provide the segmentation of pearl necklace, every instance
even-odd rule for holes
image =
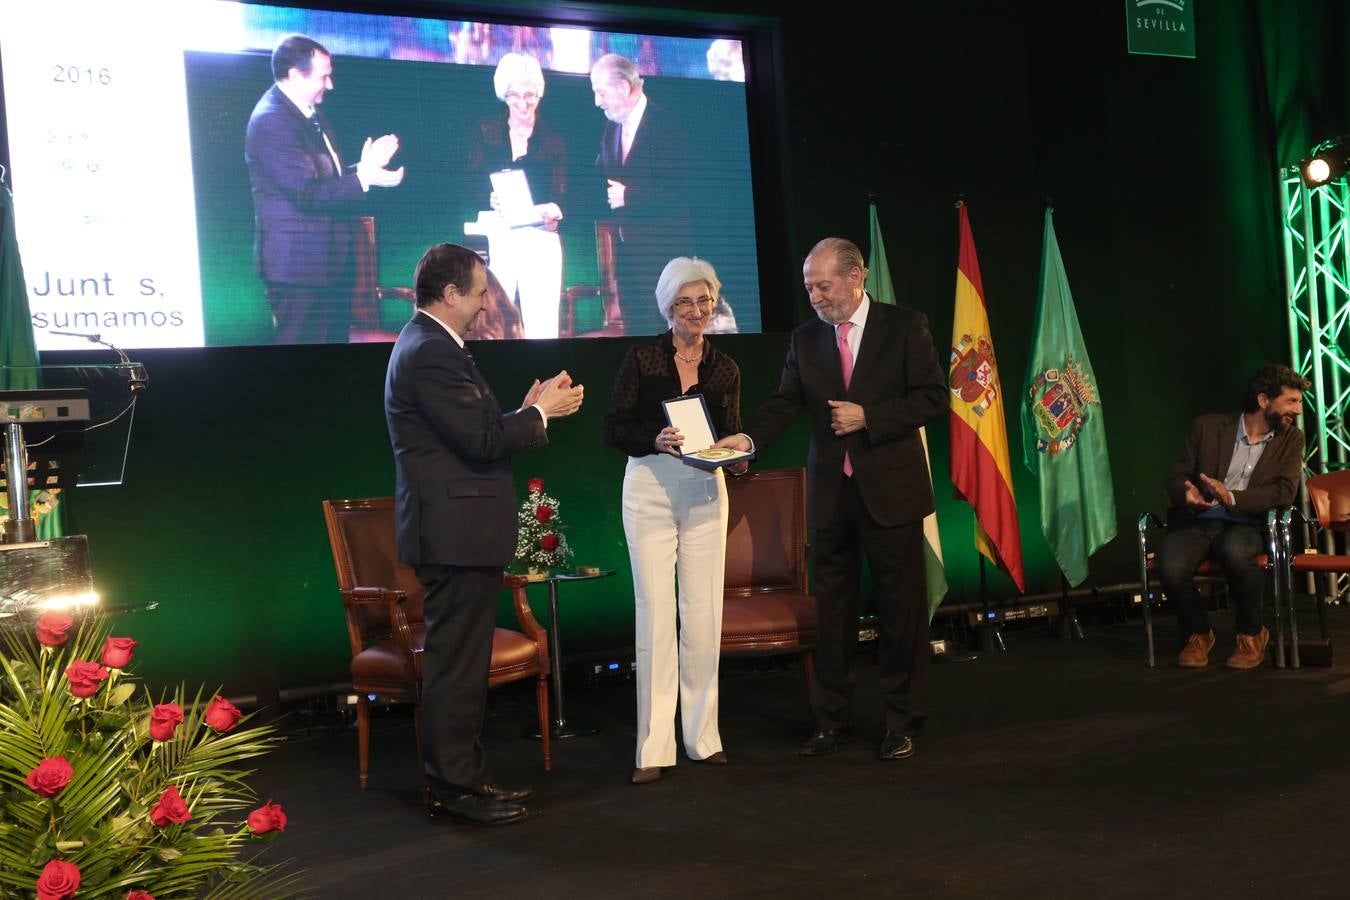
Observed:
[[[676,358],[686,363],[692,364],[700,361],[703,354],[702,350],[692,357],[685,356],[675,349],[674,354]]]

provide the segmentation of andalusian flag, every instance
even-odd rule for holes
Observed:
[[[1025,591],[1019,531],[1005,423],[1003,397],[977,258],[965,203],[959,204],[959,250],[949,382],[951,393],[950,440],[951,477],[959,497],[972,505],[976,518],[975,547],[1007,574],[1021,591]]]
[[[948,584],[945,575],[937,517],[935,511],[924,518],[923,523],[925,542],[924,554],[926,587],[930,620],[948,592]],[[886,255],[875,203],[870,204],[870,256],[865,287],[872,299],[894,305],[896,300]],[[919,432],[923,447],[931,486],[932,482],[931,465],[928,461],[928,446],[925,428],[920,427]]]
[[[1053,225],[1052,210],[1047,208],[1036,336],[1033,345],[1021,413],[1025,463],[1040,479],[1041,524],[1046,540],[1069,584],[1075,587],[1088,577],[1088,556],[1116,536],[1116,512],[1101,402],[1097,382],[1085,347]]]
[[[30,368],[39,364],[25,281],[15,233],[12,199],[7,189],[0,184],[0,391],[38,388],[37,373]],[[30,492],[30,514],[36,519],[36,532],[39,539],[53,538],[62,534],[64,506],[58,503],[59,490]],[[7,517],[7,495],[0,489],[0,520]],[[2,370],[6,366],[20,367],[15,370]]]

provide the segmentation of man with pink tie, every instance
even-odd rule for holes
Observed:
[[[836,751],[850,726],[851,660],[858,638],[859,590],[864,554],[873,576],[880,620],[879,655],[880,685],[885,709],[880,758],[897,760],[914,754],[913,740],[927,719],[928,617],[924,577],[922,519],[935,508],[919,429],[948,410],[945,374],[925,316],[916,310],[874,302],[864,290],[867,271],[857,245],[843,238],[825,238],[810,251],[803,265],[804,285],[818,318],[795,329],[778,390],[749,420],[745,433],[725,438],[718,445],[744,450],[765,447],[784,433],[802,410],[808,411],[813,428],[808,460],[809,517],[818,623],[811,700],[817,728],[798,753],[812,757]]]

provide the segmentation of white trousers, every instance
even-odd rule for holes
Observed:
[[[518,295],[522,321],[523,336],[528,339],[554,339],[559,335],[559,313],[563,262],[560,240],[557,233],[533,226],[515,229],[503,228],[492,233],[489,246],[490,268],[500,282],[509,300],[516,302]]]
[[[636,767],[674,766],[676,757],[674,725],[677,701],[680,705],[684,748],[690,759],[703,759],[722,750],[718,724],[718,689],[728,502],[723,473],[698,470],[665,453],[629,459],[622,494],[623,519],[632,568],[635,598],[637,726]]]

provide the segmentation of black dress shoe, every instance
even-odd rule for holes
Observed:
[[[467,793],[441,800],[433,800],[430,807],[430,814],[433,819],[446,819],[456,823],[483,826],[503,825],[523,820],[529,815],[527,808],[517,803],[499,801],[490,797],[473,793]]]
[[[879,749],[879,757],[884,760],[894,760],[906,758],[912,756],[915,751],[914,743],[910,736],[891,731],[887,731]]]
[[[816,731],[802,746],[798,751],[799,756],[820,756],[832,753],[838,749],[840,744],[846,742],[842,731],[823,729]]]
[[[513,789],[493,784],[486,784],[479,788],[478,793],[483,796],[499,801],[512,803],[527,800],[534,796],[534,791],[530,788]]]

